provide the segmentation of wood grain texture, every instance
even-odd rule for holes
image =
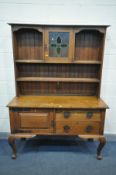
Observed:
[[[18,77],[18,78],[23,77],[38,77],[53,78],[51,77],[56,78],[74,78],[99,78],[98,74],[99,76],[100,65],[96,64],[93,65],[89,64],[85,65],[85,64],[52,64],[53,63],[49,64],[26,64],[22,63],[24,64],[16,64],[17,71]]]
[[[42,113],[19,113],[20,121],[20,127],[23,128],[31,128],[31,129],[35,128],[39,129],[39,128],[43,129],[47,129],[49,127],[50,123],[50,117],[49,113],[44,113],[44,112]]]
[[[79,108],[83,109],[87,108],[90,109],[94,108],[99,109],[105,109],[109,107],[103,102],[103,100],[96,97],[80,96],[38,96],[22,96],[20,97],[15,97],[8,105],[8,107],[16,107],[21,108],[25,107],[40,108]]]
[[[81,134],[100,134],[100,126],[99,122],[88,122],[90,121],[84,122],[79,121],[81,122],[76,122],[72,121],[74,122],[57,122],[56,125],[56,133],[60,133],[58,134],[62,133],[70,135],[71,134],[72,136],[72,134],[76,135]],[[67,129],[64,128],[68,127],[67,128]],[[91,129],[88,129],[89,128]]]
[[[37,82],[31,81],[19,81],[19,82],[17,81],[19,89],[20,96],[21,95],[53,95],[65,95],[69,96],[73,95],[78,96],[78,95],[87,96],[97,96],[98,82],[93,82],[95,83],[91,82],[92,83],[88,82],[70,82],[41,82],[35,81]]]
[[[72,112],[73,111],[70,112],[69,110],[69,116],[67,117],[65,117],[65,112],[58,112],[60,113],[56,112],[56,122],[67,122],[65,123],[72,121],[78,122],[79,121],[99,121],[100,123],[101,119],[101,112],[94,111],[90,110],[90,111],[92,114],[92,116],[90,117],[87,116],[88,111],[78,111],[74,112],[76,111]]]

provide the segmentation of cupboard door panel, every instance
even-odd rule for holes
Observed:
[[[72,45],[73,30],[72,30],[69,28],[63,28],[57,27],[59,28],[47,28],[45,32],[45,60],[48,62],[70,62],[72,58],[72,51],[73,43]]]
[[[32,113],[32,112],[30,113],[27,112],[23,113],[18,113],[18,116],[20,120],[20,127],[19,129],[23,131],[23,130],[25,131],[32,130],[31,132],[39,131],[39,133],[45,133],[46,129],[49,132],[51,132],[53,129],[51,124],[53,116],[53,113],[52,112],[48,112],[44,113],[46,112]]]
[[[49,126],[49,114],[45,113],[30,113],[32,114],[28,113],[19,113],[20,118],[21,128],[48,128]]]

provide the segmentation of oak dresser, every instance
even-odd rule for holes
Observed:
[[[66,25],[54,25],[10,24],[12,29],[12,33],[13,49],[15,74],[16,96],[8,105],[10,117],[11,134],[9,136],[8,140],[13,152],[12,158],[16,159],[16,148],[15,139],[24,139],[42,135],[55,136],[77,136],[83,139],[92,140],[94,139],[100,141],[97,150],[97,159],[102,159],[101,151],[106,142],[104,135],[104,130],[105,112],[108,107],[100,97],[101,76],[102,74],[103,57],[106,29],[108,26],[97,26],[74,25],[70,26]]]

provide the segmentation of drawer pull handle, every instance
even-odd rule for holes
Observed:
[[[93,127],[90,125],[88,125],[85,130],[87,133],[91,133],[93,131]]]
[[[64,112],[64,118],[69,118],[70,114],[70,112]]]
[[[89,119],[91,119],[93,115],[93,112],[87,112],[86,117]]]
[[[70,126],[66,125],[64,127],[64,132],[68,133],[70,130]]]

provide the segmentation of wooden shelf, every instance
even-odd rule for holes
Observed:
[[[93,60],[82,60],[71,62],[67,61],[69,62],[63,62],[65,61],[59,62],[55,62],[57,61],[51,62],[47,62],[44,60],[22,60],[24,59],[20,60],[18,60],[18,59],[14,61],[17,63],[54,63],[65,64],[63,63],[67,64],[71,63],[69,64],[102,64],[102,62],[101,61]]]
[[[102,64],[102,62],[97,60],[77,60],[79,61],[74,61],[74,63],[81,64]]]
[[[22,60],[24,59],[18,60],[18,59],[14,61],[17,63],[44,63],[44,60]]]
[[[34,81],[49,82],[84,82],[95,83],[93,82],[98,83],[100,80],[96,78],[68,78],[54,77],[20,77],[15,80],[20,81]]]

